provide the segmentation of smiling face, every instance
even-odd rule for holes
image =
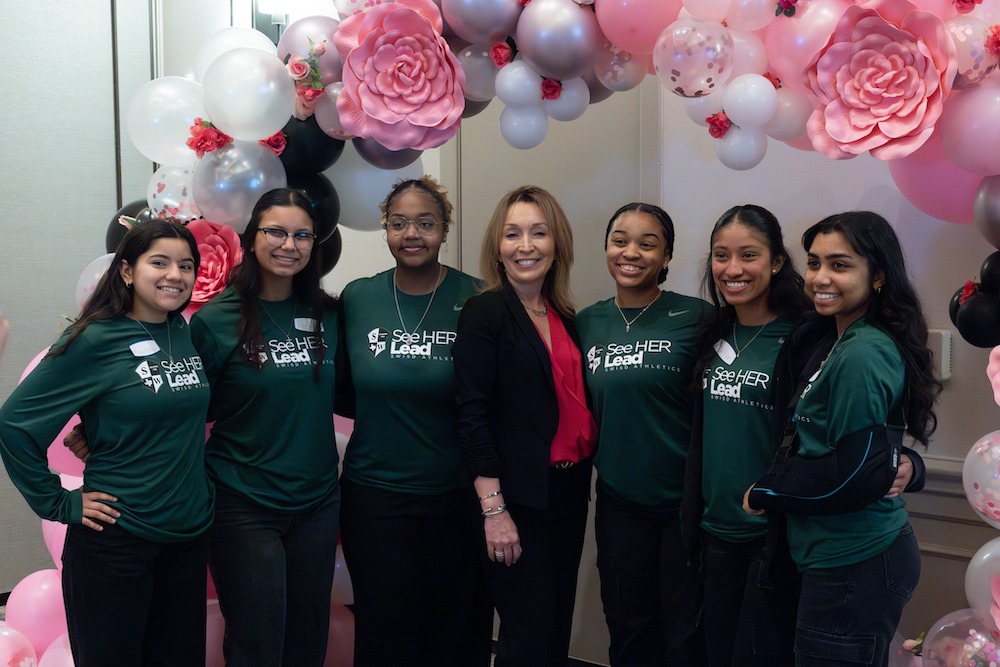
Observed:
[[[532,203],[524,202],[515,202],[508,210],[501,232],[499,250],[500,258],[511,286],[520,294],[530,294],[541,290],[547,273],[552,266],[555,256],[555,243],[548,224],[540,207]]]
[[[387,229],[386,238],[389,249],[396,261],[398,268],[418,270],[430,266],[436,267],[441,247],[446,238],[445,228],[441,221],[441,211],[434,199],[426,192],[413,188],[401,193],[393,198],[386,212],[386,219],[391,220],[398,215],[400,220],[406,219],[407,224],[402,232]],[[438,223],[428,235],[422,235],[413,221],[431,219]]]
[[[188,242],[180,238],[159,238],[152,243],[147,251],[138,257],[133,266],[123,259],[119,269],[122,279],[133,286],[133,296],[132,307],[129,313],[135,319],[148,322],[163,322],[169,313],[180,309],[190,298],[196,276],[195,262]]]
[[[668,266],[671,258],[662,227],[656,219],[647,213],[630,211],[619,216],[610,229],[606,246],[606,259],[609,272],[620,289],[641,292],[658,290],[660,272]]]
[[[769,316],[767,303],[772,276],[780,270],[784,262],[783,258],[774,258],[762,233],[740,222],[734,222],[719,229],[713,237],[711,266],[713,279],[720,295],[742,316]]]
[[[261,214],[253,246],[253,252],[261,270],[261,281],[265,286],[290,283],[293,277],[307,266],[314,245],[295,241],[291,235],[300,232],[314,233],[313,222],[307,212],[297,206],[273,206]],[[280,245],[275,246],[261,229],[282,229],[289,234]]]
[[[863,315],[876,289],[880,288],[884,279],[882,274],[872,277],[867,260],[852,247],[842,232],[818,233],[808,249],[807,267],[805,281],[806,292],[812,299],[818,313],[836,317],[838,335],[842,335],[846,328]]]

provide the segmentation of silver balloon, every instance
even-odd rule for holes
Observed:
[[[241,233],[246,227],[254,206],[261,195],[273,189],[287,187],[287,177],[281,160],[267,147],[257,142],[235,141],[225,147],[206,154],[196,164],[192,181],[192,190],[195,203],[204,217],[212,222],[229,225]]]
[[[477,43],[498,41],[513,33],[523,6],[518,0],[441,0],[440,4],[444,20],[451,32],[470,43]]]
[[[995,248],[1000,248],[1000,174],[983,178],[976,193],[974,201],[974,219],[976,228],[985,239]]]
[[[583,76],[587,72],[593,69],[598,52],[602,48],[604,40],[594,13],[589,7],[583,6],[572,0],[532,0],[523,10],[517,24],[515,40],[521,55],[541,76],[559,80]]]

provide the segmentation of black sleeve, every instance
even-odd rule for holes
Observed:
[[[492,435],[490,409],[493,402],[497,375],[498,339],[503,320],[503,307],[498,294],[487,293],[467,301],[459,317],[457,336],[452,348],[456,387],[456,424],[463,450],[463,459],[474,476],[499,477],[499,463]]]

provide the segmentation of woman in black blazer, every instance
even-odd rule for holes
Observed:
[[[574,312],[569,293],[569,272],[573,261],[572,232],[563,210],[549,192],[535,186],[524,186],[505,195],[497,205],[485,234],[480,260],[485,292],[467,301],[459,319],[457,339],[452,348],[455,366],[458,428],[483,515],[484,565],[501,622],[496,667],[552,667],[566,665],[579,565],[586,526],[596,428],[586,402],[580,345],[572,319]]]

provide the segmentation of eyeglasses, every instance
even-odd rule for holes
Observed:
[[[302,231],[291,233],[283,229],[277,228],[260,228],[258,231],[264,234],[266,239],[270,245],[277,247],[284,245],[286,239],[290,236],[293,240],[293,244],[298,248],[307,248],[312,247],[317,238],[316,234],[306,231]]]
[[[402,215],[391,215],[383,225],[384,229],[395,234],[400,234],[405,232],[408,227],[412,224],[419,235],[424,236],[430,236],[441,222],[430,216],[421,216],[415,219],[409,219]]]

